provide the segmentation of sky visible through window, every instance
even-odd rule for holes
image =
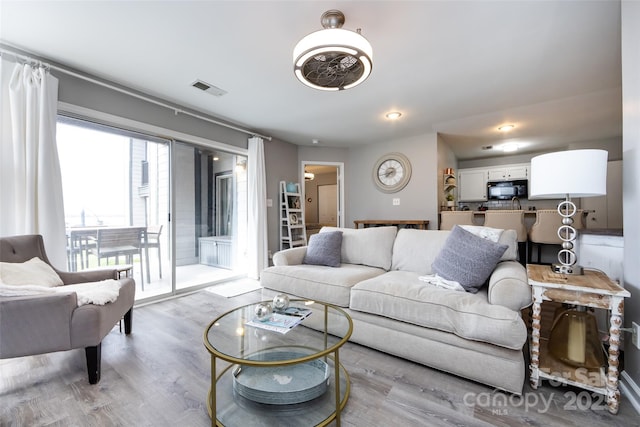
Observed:
[[[128,188],[129,138],[122,136],[62,123],[57,123],[57,144],[62,176],[65,216],[67,226],[128,225]]]

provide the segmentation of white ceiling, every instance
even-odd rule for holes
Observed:
[[[620,1],[191,1],[0,1],[0,42],[57,62],[295,144],[310,145],[317,138],[323,147],[342,147],[387,142],[438,131],[460,159],[495,157],[496,153],[479,148],[512,140],[524,144],[522,152],[544,151],[577,142],[621,138],[622,121],[620,19]],[[369,79],[356,88],[339,92],[324,92],[310,89],[294,79],[291,50],[303,35],[321,29],[320,14],[335,7],[346,15],[345,29],[360,29],[373,46],[373,71]],[[229,92],[217,98],[189,86],[198,78]],[[508,135],[500,135],[496,126],[511,122],[518,127]],[[404,116],[394,123],[384,119],[385,112],[399,110]]]

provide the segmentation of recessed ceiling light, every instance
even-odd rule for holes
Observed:
[[[399,119],[402,115],[402,113],[398,112],[390,112],[386,114],[385,117],[390,120],[395,120]]]
[[[503,144],[500,148],[503,152],[514,152],[518,150],[520,146],[519,144],[515,143],[505,143],[507,144]]]
[[[312,141],[312,145],[313,144],[315,145],[319,143],[319,140],[317,139],[313,139]]]
[[[511,124],[505,124],[507,125],[503,125],[499,127],[498,126],[498,130],[502,132],[507,132],[515,128],[515,125]]]

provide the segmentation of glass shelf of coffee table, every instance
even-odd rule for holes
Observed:
[[[204,343],[211,356],[211,387],[207,400],[207,407],[212,420],[212,426],[326,425],[335,420],[340,426],[340,413],[346,404],[350,390],[349,374],[339,362],[339,349],[350,338],[353,328],[351,319],[345,311],[333,305],[303,300],[292,300],[290,305],[310,308],[314,313],[285,334],[245,325],[254,318],[256,304],[249,304],[230,311],[213,320],[204,331]],[[301,366],[319,364],[326,364],[328,373],[328,385],[325,392],[310,400],[297,403],[279,404],[256,402],[234,388],[234,376],[243,370],[250,371],[276,369],[281,382],[295,384],[289,373],[300,372]]]

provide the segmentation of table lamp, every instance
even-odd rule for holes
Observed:
[[[607,152],[603,150],[587,149],[550,153],[534,157],[531,161],[530,197],[547,198],[565,198],[558,206],[558,212],[562,218],[557,233],[562,242],[562,248],[558,254],[559,264],[552,265],[553,272],[563,274],[578,275],[583,274],[582,268],[577,264],[577,257],[573,249],[577,233],[573,225],[573,216],[577,209],[571,198],[580,198],[606,195]],[[595,317],[583,307],[573,307],[556,313],[549,340],[550,354],[555,358],[569,365],[576,367],[597,368],[605,362],[601,344],[598,338],[598,329]]]
[[[544,154],[532,158],[531,163],[530,197],[553,199],[566,199],[558,205],[558,212],[562,218],[562,224],[559,224],[558,235],[562,242],[562,248],[558,254],[559,265],[555,263],[552,267],[555,272],[565,274],[582,274],[582,269],[577,263],[577,257],[573,249],[577,235],[577,231],[573,226],[573,217],[576,212],[576,206],[571,199],[578,198],[601,196],[606,194],[607,151],[595,149],[582,149]]]

